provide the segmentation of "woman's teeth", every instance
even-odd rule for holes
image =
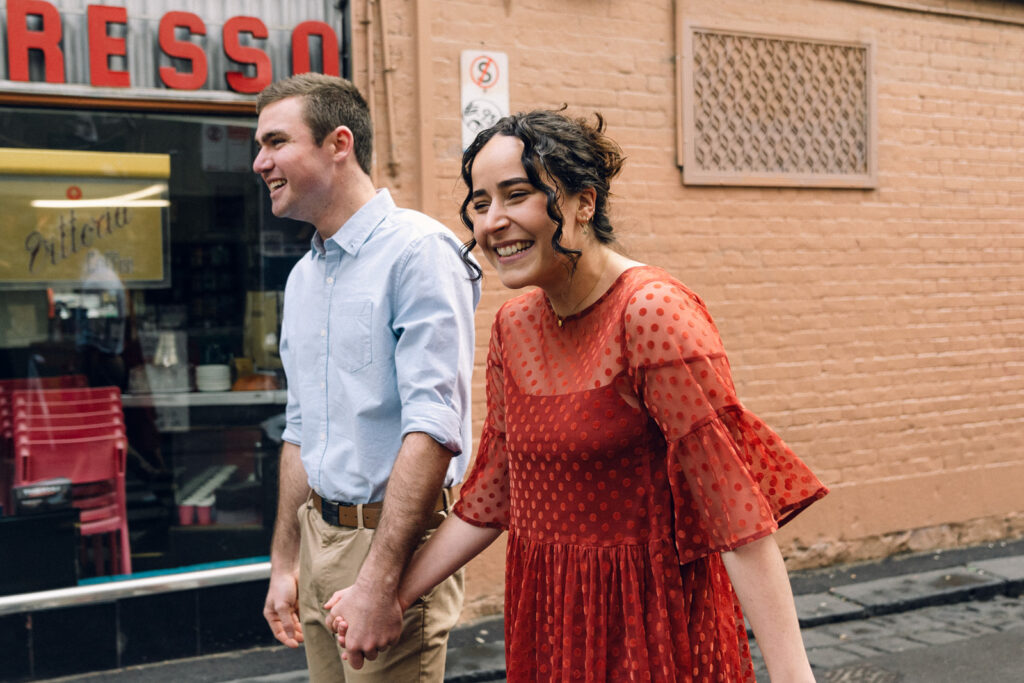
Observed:
[[[499,256],[506,257],[523,251],[532,245],[532,241],[521,241],[507,245],[503,245],[496,248],[496,251]]]

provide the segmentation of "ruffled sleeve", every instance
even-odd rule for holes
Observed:
[[[635,390],[666,440],[668,474],[674,500],[676,545],[681,562],[689,562],[709,553],[730,550],[769,534],[828,492],[826,487],[771,429],[738,402],[721,339],[702,300],[673,279],[645,283],[631,298],[625,313],[625,347]]]
[[[504,372],[501,354],[501,344],[498,317],[492,327],[486,366],[486,394],[487,412],[475,461],[461,489],[460,498],[453,508],[453,512],[465,521],[476,526],[508,529],[509,495],[505,426]]]

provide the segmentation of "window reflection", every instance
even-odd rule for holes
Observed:
[[[0,107],[0,148],[166,154],[170,159],[170,178],[97,198],[138,209],[142,202],[162,202],[154,209],[166,212],[166,229],[160,237],[167,273],[162,280],[133,282],[102,245],[86,250],[75,282],[30,283],[4,289],[0,303],[0,380],[31,389],[62,382],[119,390],[126,440],[125,490],[133,572],[169,569],[209,562],[238,561],[267,555],[276,497],[276,460],[285,387],[276,346],[284,280],[297,258],[308,249],[312,227],[271,216],[265,193],[252,173],[254,119]],[[33,513],[16,509],[12,485],[14,468],[13,428],[5,430],[0,501],[5,515]],[[76,573],[82,581],[104,571],[76,556]],[[0,223],[0,239],[13,239],[10,223]],[[52,209],[86,207],[69,197],[52,200],[70,203]],[[9,400],[15,389],[0,390]]]

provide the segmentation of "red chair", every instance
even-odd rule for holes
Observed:
[[[93,537],[93,553],[97,574],[102,573],[102,554],[98,541],[104,536],[110,537],[111,572],[131,573],[131,560],[125,497],[125,461],[127,449],[119,391],[115,386],[91,389],[61,389],[13,392],[14,485],[22,485],[57,477],[71,479],[73,504],[80,512],[80,535]]]
[[[48,440],[61,441],[69,439],[89,438],[116,435],[124,435],[124,424],[119,420],[111,420],[104,422],[93,422],[89,424],[63,424],[50,421],[44,426],[31,423],[20,419],[16,415],[13,428],[14,432],[33,441],[44,441]]]
[[[13,417],[10,403],[11,399],[9,391],[0,386],[0,502],[3,506],[4,515],[11,515],[11,490],[13,479]]]
[[[126,444],[123,432],[91,433],[65,438],[56,438],[51,435],[40,439],[30,432],[23,433],[15,424],[15,461],[14,484],[18,486],[58,477],[68,478],[72,483],[73,504],[80,512],[80,532],[83,537],[106,535],[111,536],[111,568],[125,574],[131,574],[130,543],[127,524],[125,493],[125,468]],[[99,574],[102,570],[102,560],[98,545],[94,542],[94,558]]]
[[[0,443],[0,449],[10,444],[9,441],[12,437],[11,426],[12,428],[12,409],[10,392],[2,387],[0,387],[0,433],[3,443]]]
[[[6,390],[0,385],[0,459],[4,465],[0,469],[0,479],[7,472],[6,482],[0,482],[4,486],[1,498],[5,504],[5,509],[9,509],[10,501],[8,497],[11,481],[10,473],[13,466],[10,460],[13,436],[13,422],[15,414],[22,420],[29,422],[32,427],[52,426],[57,427],[64,424],[90,425],[92,420],[105,423],[117,420],[123,425],[123,412],[120,399],[120,391],[116,387],[48,389],[22,389]],[[9,385],[23,384],[29,380],[0,380]],[[66,376],[73,379],[80,376]]]
[[[60,426],[70,425],[87,426],[98,423],[113,422],[123,422],[123,413],[119,406],[114,404],[100,405],[90,402],[78,406],[79,402],[70,402],[57,404],[33,404],[21,405],[13,415],[14,420],[25,422],[34,427],[42,427],[47,425]]]
[[[85,426],[114,422],[120,423],[123,432],[123,409],[121,403],[120,390],[116,387],[38,390],[15,390],[5,417],[3,401],[0,397],[0,419],[5,437],[12,438],[11,425],[14,420],[18,420],[28,427],[37,428],[51,427],[57,429],[72,425]]]
[[[43,377],[0,379],[0,388],[9,391],[32,389],[48,389],[88,387],[86,375],[74,374],[72,375],[62,375],[50,377]]]
[[[73,388],[31,389],[14,389],[12,403],[15,408],[21,404],[35,403],[40,404],[52,404],[72,402],[84,403],[93,402],[103,404],[108,402],[120,405],[121,399],[120,388],[113,386],[107,387]]]
[[[34,421],[43,421],[65,415],[81,415],[92,414],[101,419],[100,414],[122,415],[122,409],[119,400],[102,399],[102,400],[89,399],[89,400],[74,401],[28,402],[21,400],[17,408],[11,406],[11,413],[16,411]]]
[[[46,390],[75,389],[87,387],[87,379],[84,375],[75,374],[46,377],[0,379],[0,502],[3,506],[5,514],[10,514],[13,502],[11,495],[14,465],[13,454],[13,393],[27,391],[34,393]],[[89,393],[89,402],[78,405],[61,403],[43,404],[41,409],[51,412],[81,412],[89,410],[95,403],[97,395],[108,399],[112,395],[109,387],[98,394]],[[115,388],[117,400],[115,409],[108,404],[104,404],[102,410],[111,411],[116,410],[123,420],[120,403],[120,392]]]

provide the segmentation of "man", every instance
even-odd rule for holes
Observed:
[[[271,554],[271,578],[263,614],[277,639],[293,648],[304,642],[312,681],[442,681],[448,632],[458,617],[462,601],[462,577],[443,585],[405,612],[399,641],[357,671],[342,661],[335,635],[326,628],[324,604],[337,589],[354,584],[358,589],[358,609],[369,629],[380,623],[397,624],[395,594],[404,566],[426,531],[436,527],[449,508],[448,489],[463,476],[470,453],[470,381],[474,343],[473,315],[480,289],[460,257],[460,244],[443,225],[418,212],[396,208],[387,189],[376,190],[371,180],[372,130],[367,105],[350,81],[318,74],[303,74],[269,85],[257,98],[259,152],[252,166],[269,188],[273,214],[311,223],[316,228],[311,251],[295,265],[286,285],[280,351],[288,382],[287,422],[281,454],[279,503]],[[377,650],[352,654],[374,658]]]

